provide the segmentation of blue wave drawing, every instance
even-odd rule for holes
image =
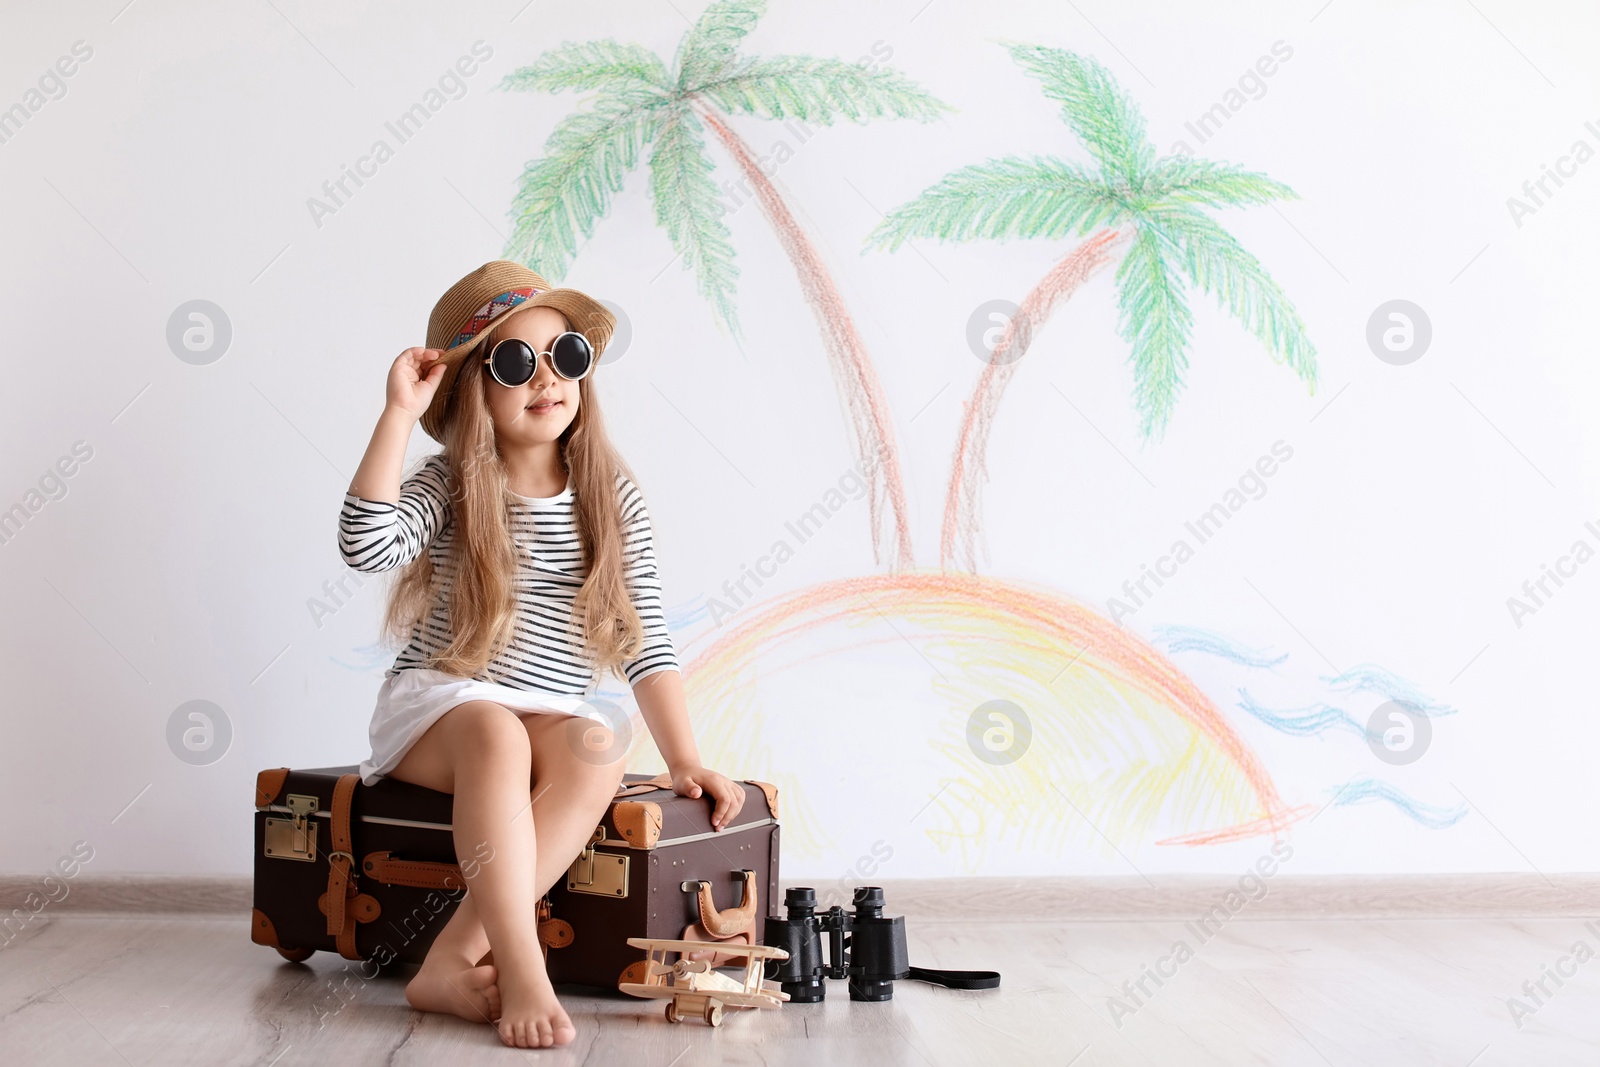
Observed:
[[[670,631],[686,630],[710,616],[710,608],[704,597],[697,597],[693,601],[665,606],[663,611],[664,619]]]
[[[1443,716],[1457,713],[1457,709],[1426,696],[1411,682],[1382,667],[1371,664],[1360,664],[1335,676],[1322,676],[1322,680],[1337,690],[1348,693],[1367,692],[1376,693],[1388,699],[1411,705],[1431,716]]]
[[[1342,709],[1326,704],[1318,704],[1303,708],[1275,710],[1261,706],[1244,688],[1238,690],[1241,700],[1238,707],[1275,730],[1293,736],[1319,736],[1331,729],[1348,730],[1367,740],[1373,739],[1368,730]]]
[[[1220,634],[1199,628],[1174,625],[1159,625],[1154,628],[1158,637],[1163,642],[1168,653],[1195,651],[1219,657],[1240,665],[1257,668],[1271,668],[1288,659],[1288,652],[1271,659],[1266,651],[1248,648]]]
[[[1452,826],[1467,814],[1468,808],[1465,803],[1451,809],[1423,803],[1408,796],[1390,784],[1369,778],[1356,778],[1334,789],[1335,797],[1332,803],[1339,806],[1372,801],[1386,801],[1420,825],[1433,829],[1442,829]]]

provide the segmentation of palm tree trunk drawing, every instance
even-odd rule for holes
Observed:
[[[914,565],[903,480],[888,407],[878,376],[840,291],[814,245],[739,135],[707,109],[695,108],[697,115],[713,130],[747,180],[795,270],[804,297],[817,321],[836,387],[846,407],[857,455],[867,482],[874,560],[881,563],[880,539],[886,503],[892,530],[895,568],[906,568]]]
[[[965,407],[951,469],[941,530],[940,565],[947,569],[954,563],[969,571],[976,571],[975,544],[979,525],[981,488],[987,477],[985,458],[989,433],[1001,399],[1024,354],[1057,306],[1071,296],[1082,283],[1111,260],[1114,247],[1124,235],[1117,229],[1103,229],[1071,251],[1037,283],[1020,304],[1017,313],[1003,329]]]

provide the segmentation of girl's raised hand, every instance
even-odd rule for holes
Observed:
[[[442,350],[413,347],[403,351],[392,366],[387,379],[386,400],[389,408],[399,410],[417,420],[424,414],[433,398],[445,370],[445,364],[440,361]]]
[[[694,799],[708,793],[714,802],[711,820],[714,831],[719,831],[725,828],[743,807],[745,794],[743,788],[722,774],[707,769],[702,766],[691,766],[670,770],[674,792]]]

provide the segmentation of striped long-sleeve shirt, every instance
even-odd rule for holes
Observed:
[[[576,490],[570,481],[561,494],[546,498],[515,497],[508,508],[517,561],[516,589],[517,616],[510,644],[473,677],[513,687],[553,693],[591,695],[598,685],[598,671],[583,650],[583,636],[573,617],[573,603],[586,575],[575,517]],[[386,675],[408,668],[429,666],[428,657],[443,650],[449,642],[448,599],[455,567],[449,553],[455,531],[446,484],[448,466],[442,454],[433,454],[402,484],[399,504],[367,500],[346,492],[339,521],[338,544],[345,563],[362,572],[382,572],[406,565],[426,548],[436,570],[434,604]],[[626,585],[643,626],[644,638],[639,655],[621,665],[629,686],[652,673],[680,667],[665,621],[650,522],[641,491],[620,471],[617,476]]]

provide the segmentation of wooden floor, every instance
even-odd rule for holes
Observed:
[[[1600,939],[1577,918],[1234,921],[1203,944],[1180,921],[995,922],[978,926],[929,921],[910,924],[911,959],[926,966],[995,968],[1005,976],[1000,990],[967,993],[900,981],[889,1004],[850,1003],[842,983],[831,983],[826,1003],[730,1014],[721,1029],[665,1022],[658,1002],[572,994],[565,997],[579,1035],[566,1049],[521,1051],[502,1047],[488,1026],[410,1011],[403,999],[404,974],[363,980],[352,964],[324,953],[294,965],[249,942],[245,917],[138,916],[43,913],[0,953],[0,1062],[11,1065],[336,1064],[538,1063],[638,1067],[716,1063],[783,1065],[1015,1064],[1090,1065],[1439,1065],[1443,1067],[1594,1063],[1600,1060],[1600,961],[1567,959],[1577,941],[1600,948]],[[1122,987],[1160,966],[1162,985],[1147,976],[1137,1004]],[[1550,995],[1540,1004],[1523,994],[1523,982],[1542,980]],[[1506,1003],[1515,994],[1530,1011],[1517,1026]],[[1182,962],[1168,956],[1179,939],[1194,952]]]

